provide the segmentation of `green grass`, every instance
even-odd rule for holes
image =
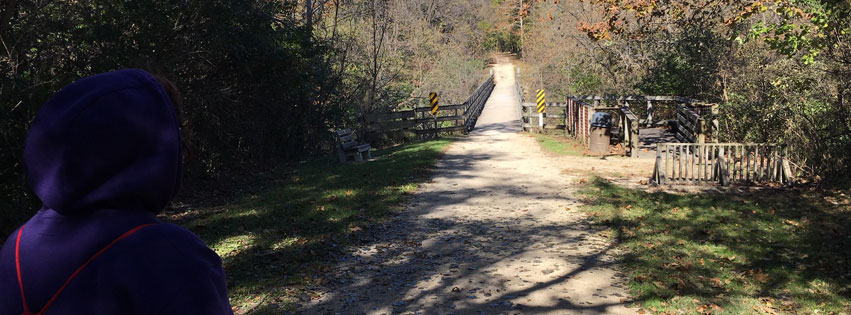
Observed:
[[[597,222],[611,227],[610,233],[624,250],[624,269],[632,276],[629,285],[635,299],[644,310],[665,314],[687,313],[742,314],[766,313],[851,314],[851,208],[847,191],[815,191],[793,190],[770,191],[747,194],[720,194],[716,193],[686,194],[652,193],[618,187],[601,179],[595,179],[581,191],[587,205],[584,210]]]
[[[581,144],[571,139],[566,138],[562,136],[546,134],[535,134],[535,139],[545,151],[559,155],[578,156],[583,156],[584,148]]]
[[[331,159],[305,163],[279,173],[278,179],[267,184],[257,192],[223,205],[168,214],[168,220],[183,225],[194,232],[222,257],[227,276],[231,302],[237,313],[274,313],[294,309],[296,301],[315,297],[310,287],[323,282],[323,274],[327,273],[339,248],[356,240],[359,232],[380,221],[399,207],[407,194],[414,192],[419,184],[427,180],[430,169],[441,155],[450,140],[436,140],[374,152],[378,160],[354,164],[341,164]]]

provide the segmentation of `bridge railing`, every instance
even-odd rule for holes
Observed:
[[[720,184],[724,186],[732,184],[775,183],[788,184],[793,176],[787,159],[786,146],[775,144],[708,143],[701,144],[687,143],[662,143],[657,145],[657,152],[656,163],[651,181],[654,185],[697,185]]]
[[[486,102],[494,88],[494,80],[492,75],[474,91],[463,104],[440,105],[434,115],[431,115],[432,107],[417,107],[412,109],[380,113],[370,113],[364,114],[364,121],[366,125],[367,133],[385,135],[393,133],[413,133],[420,137],[433,137],[441,133],[454,132],[468,132],[472,130]]]
[[[674,132],[675,137],[681,142],[688,143],[703,143],[717,141],[717,121],[715,117],[717,112],[716,105],[712,104],[686,103],[684,104],[678,104],[676,111],[676,129]]]
[[[536,104],[532,103],[523,103],[521,107],[521,112],[522,126],[525,131],[529,131],[545,129],[566,129],[565,118],[567,115],[567,103],[546,103],[546,110],[542,113],[538,113]]]
[[[653,126],[662,119],[671,119],[677,122],[672,130],[678,141],[694,143],[714,142],[718,140],[717,133],[718,128],[717,113],[717,104],[707,103],[698,100],[676,96],[576,96],[570,98],[577,102],[582,102],[594,108],[607,107],[626,107],[635,112],[642,112],[642,116],[636,115],[636,123],[643,121],[643,125],[648,127]],[[640,107],[644,103],[646,107]]]

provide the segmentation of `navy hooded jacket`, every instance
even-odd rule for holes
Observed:
[[[181,145],[178,119],[175,110],[163,88],[153,76],[141,70],[121,70],[82,79],[64,88],[42,107],[31,127],[25,146],[24,159],[31,187],[44,204],[41,210],[7,239],[0,252],[0,314],[22,314],[24,310],[16,266],[16,240],[20,231],[19,253],[21,281],[26,302],[31,313],[38,313],[73,273],[91,257],[124,233],[141,225],[150,224],[111,246],[82,270],[57,297],[44,314],[233,314],[228,301],[225,277],[220,258],[192,233],[178,226],[159,222],[155,217],[177,193],[181,176]]]

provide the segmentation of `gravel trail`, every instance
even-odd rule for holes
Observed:
[[[519,132],[519,112],[513,91],[514,67],[505,59],[495,66],[497,85],[474,131],[468,136],[452,144],[436,168],[432,181],[422,186],[399,215],[385,224],[372,228],[369,234],[370,241],[347,250],[347,255],[331,270],[335,276],[320,291],[320,298],[301,305],[301,312],[311,314],[633,314],[624,279],[614,268],[613,246],[588,223],[573,195],[577,177],[563,171],[565,165],[555,158],[543,153],[533,139]]]

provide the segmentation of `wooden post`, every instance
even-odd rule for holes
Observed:
[[[718,142],[719,140],[719,134],[718,136],[719,128],[719,122],[717,118],[719,112],[718,110],[718,106],[719,105],[715,104],[711,107],[712,118],[711,127],[712,128],[711,133],[711,140],[709,141]]]
[[[770,181],[774,181],[775,179],[776,172],[777,168],[777,148],[776,146],[772,146],[771,155],[771,164],[769,165],[768,172],[768,176]]]
[[[750,182],[752,177],[751,176],[751,164],[752,160],[750,152],[752,151],[752,148],[748,148],[746,147],[745,157],[746,161],[745,165],[746,171],[745,180],[746,182]]]
[[[693,181],[694,177],[694,169],[693,167],[694,161],[692,145],[688,144],[687,146],[686,144],[686,171],[687,181],[689,182]]]
[[[772,164],[772,159],[773,149],[771,145],[767,145],[766,148],[767,152],[766,153],[766,163],[763,177],[766,181],[770,180],[770,172]]]
[[[728,164],[727,160],[724,155],[725,155],[725,150],[724,146],[720,146],[719,163],[720,167],[719,172],[719,180],[722,186],[729,186],[728,168]]]
[[[704,157],[705,145],[698,145],[698,158],[697,169],[698,175],[696,180],[701,183],[704,179]]]
[[[668,144],[664,145],[665,154],[665,158],[664,162],[665,162],[663,175],[664,173],[665,177],[665,181],[669,180],[668,179],[668,175],[672,173],[668,171],[668,163],[669,157],[670,145],[666,145]]]
[[[683,149],[682,145],[677,145],[677,159],[678,163],[677,180],[678,183],[681,183],[684,177],[683,174]]]
[[[456,107],[454,110],[455,121],[454,119],[454,127],[459,127],[460,123],[458,115],[458,110]],[[491,70],[492,72],[492,69]]]
[[[639,148],[640,134],[639,124],[638,121],[632,121],[630,124],[630,147],[631,157],[638,158],[640,153],[638,149]]]
[[[647,115],[645,123],[646,128],[651,128],[653,123],[653,108],[652,101],[648,100],[647,101]]]
[[[657,144],[657,155],[656,160],[653,177],[653,181],[655,185],[660,185],[664,176],[662,170],[660,169],[661,167],[661,157],[660,146],[661,145]]]

